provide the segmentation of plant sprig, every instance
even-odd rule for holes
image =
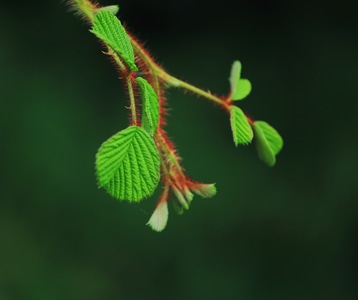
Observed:
[[[165,132],[166,104],[165,92],[168,88],[173,87],[185,90],[204,98],[222,108],[229,114],[232,133],[235,146],[249,144],[254,138],[260,159],[270,166],[275,164],[277,155],[283,147],[283,139],[272,126],[263,121],[255,121],[246,115],[236,102],[244,99],[250,94],[252,87],[249,80],[241,78],[242,64],[238,61],[234,61],[229,78],[230,90],[227,96],[221,97],[190,84],[171,75],[159,66],[137,39],[133,38],[127,31],[116,16],[120,8],[114,5],[102,7],[87,0],[72,0],[71,3],[76,11],[92,25],[90,30],[101,42],[105,50],[105,54],[111,57],[113,61],[117,66],[124,85],[128,92],[131,117],[131,121],[127,128],[121,130],[102,144],[96,155],[96,173],[99,187],[103,188],[114,198],[131,202],[138,202],[152,195],[156,189],[161,179],[163,189],[155,210],[147,223],[154,231],[162,231],[166,226],[168,218],[168,200],[172,197],[175,210],[180,214],[189,208],[195,194],[205,198],[213,197],[216,193],[215,183],[205,184],[193,180],[184,172],[178,152]]]

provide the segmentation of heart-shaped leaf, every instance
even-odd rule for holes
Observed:
[[[160,176],[160,160],[158,151],[153,140],[143,128],[135,126],[130,126],[114,135],[102,144],[97,153],[96,158],[96,170],[99,187],[103,187],[110,195],[120,200],[126,200],[130,202],[138,202],[147,197],[151,196],[154,192],[158,184]]]
[[[247,144],[251,142],[253,137],[253,132],[251,126],[248,121],[244,113],[239,107],[232,105],[230,108],[230,121],[233,138],[236,147],[239,144]]]
[[[265,162],[269,166],[275,165],[276,161],[276,156],[281,150],[283,146],[283,140],[279,133],[270,125],[266,122],[262,121],[255,121],[253,125],[254,130],[255,134],[256,147],[258,152],[259,158]]]

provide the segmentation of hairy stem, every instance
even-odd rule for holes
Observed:
[[[179,79],[169,74],[154,61],[146,52],[143,48],[134,38],[130,36],[132,45],[136,53],[142,60],[152,71],[154,73],[166,83],[167,85],[184,89],[209,100],[217,104],[218,104],[228,110],[228,103],[219,97],[216,96],[193,85]]]
[[[179,162],[178,158],[175,154],[174,150],[168,145],[167,139],[163,133],[159,131],[156,137],[156,140],[159,145],[160,149],[164,155],[166,161],[165,162],[166,165],[170,165],[174,166],[181,177],[185,178],[185,176],[183,172],[182,173],[182,168]],[[167,168],[168,174],[167,174],[168,176],[171,170]]]
[[[130,105],[132,121],[133,125],[139,126],[138,125],[137,116],[135,99],[132,82],[132,78],[131,74],[133,73],[131,73],[127,76],[126,81],[130,101]]]
[[[226,109],[228,108],[228,104],[224,100],[219,97],[214,95],[208,91],[206,91],[186,82],[168,74],[168,73],[160,71],[158,74],[168,85],[175,87],[181,88],[191,92],[197,95],[207,99],[221,106]]]
[[[152,72],[153,77],[158,77],[161,79],[169,86],[181,88],[199,96],[207,99],[217,104],[227,110],[231,103],[211,93],[186,82],[175,77],[169,74],[154,61],[147,52],[133,36],[129,33],[127,33],[130,38],[133,47],[135,52],[142,62],[143,61]],[[92,22],[96,11],[99,7],[88,0],[72,0],[71,2],[76,5],[78,10],[86,17]],[[119,64],[122,62],[115,60]],[[121,70],[124,66],[119,66]]]
[[[137,58],[139,60],[146,66],[146,68],[150,73],[151,80],[157,93],[160,93],[162,89],[162,82],[168,86],[180,88],[190,92],[198,96],[206,99],[218,105],[228,112],[230,111],[230,107],[233,103],[230,97],[220,97],[213,94],[209,91],[206,91],[202,89],[177,78],[169,74],[161,67],[155,61],[135,38],[131,34],[127,32],[128,35]],[[100,7],[88,0],[70,0],[81,14],[92,22],[96,12]],[[132,120],[137,125],[137,118],[132,83],[128,80],[129,85],[128,87],[131,104]],[[125,67],[119,58],[113,55],[114,59],[120,70],[124,71]],[[254,121],[248,116],[246,116],[251,125]]]
[[[86,19],[91,22],[92,22],[95,16],[95,11],[99,8],[97,4],[90,2],[92,1],[86,0],[70,0],[69,3],[72,4],[75,10]]]

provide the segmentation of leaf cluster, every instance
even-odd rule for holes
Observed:
[[[255,135],[256,147],[259,158],[269,166],[275,165],[277,155],[281,150],[283,146],[283,139],[275,129],[265,121],[256,121],[250,120],[238,106],[234,105],[230,105],[229,109],[230,111],[230,122],[235,146],[241,144],[245,145],[250,144]],[[242,100],[248,96],[252,89],[252,85],[248,79],[242,79],[241,76],[242,65],[239,61],[235,61],[232,66],[230,78],[231,91],[230,98],[233,101]]]
[[[163,192],[158,202],[157,207],[148,223],[154,230],[159,231],[163,230],[167,222],[168,214],[167,201],[171,192],[176,198],[174,205],[179,214],[188,208],[195,194],[208,199],[216,194],[215,184],[204,184],[192,180],[185,174],[175,150],[160,125],[165,109],[161,110],[161,102],[158,96],[164,93],[164,89],[170,86],[180,87],[195,93],[219,104],[228,111],[230,118],[230,123],[235,146],[248,144],[255,140],[259,158],[264,161],[267,165],[272,166],[276,163],[276,157],[283,147],[283,139],[274,128],[266,122],[251,120],[236,103],[246,98],[252,90],[251,82],[247,79],[241,78],[242,66],[241,61],[234,61],[229,78],[230,86],[230,92],[227,98],[221,98],[184,82],[170,75],[156,65],[136,41],[132,39],[120,21],[115,15],[120,9],[116,6],[109,6],[100,8],[96,5],[91,4],[86,6],[86,15],[90,17],[93,26],[90,31],[100,40],[107,49],[106,54],[111,56],[118,66],[128,91],[132,121],[127,128],[119,131],[103,143],[97,151],[95,163],[97,179],[99,187],[104,188],[114,198],[131,202],[139,202],[143,199],[151,196],[156,189],[161,177],[163,181]],[[139,59],[139,66],[146,65],[147,69],[145,73],[137,65]],[[150,82],[156,82],[155,89]]]
[[[132,202],[138,202],[147,197],[151,196],[154,192],[159,182],[160,176],[160,159],[158,151],[153,138],[158,127],[159,117],[159,107],[158,98],[153,88],[146,79],[138,76],[134,81],[138,84],[142,102],[142,117],[140,126],[132,125],[114,135],[102,144],[97,153],[96,158],[96,170],[99,186],[105,188],[110,195],[120,200],[126,200]],[[128,67],[130,71],[139,71],[135,63],[134,51],[130,39],[120,21],[114,16],[113,11],[102,9],[97,12],[93,23],[93,27],[90,31],[98,37],[109,49],[113,50],[123,62]]]

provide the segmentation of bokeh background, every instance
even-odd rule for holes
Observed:
[[[358,167],[357,114],[358,27],[355,1],[296,1],[224,0],[211,2],[198,0],[165,1],[124,0],[116,2],[121,6],[119,17],[171,74],[220,95],[227,93],[230,66],[237,58],[243,63],[243,76],[252,80],[253,92],[240,105],[256,119],[268,121],[283,135],[285,144],[275,167],[269,168],[258,159],[253,145],[234,148],[227,114],[205,100],[174,90],[167,91],[170,110],[167,129],[183,158],[183,164],[191,178],[205,182],[216,182],[219,194],[213,199],[195,198],[190,209],[181,216],[176,215],[171,205],[168,227],[160,234],[145,226],[156,203],[156,195],[137,205],[118,202],[97,188],[94,172],[94,156],[101,142],[127,125],[126,98],[116,72],[85,23],[68,11],[63,1],[4,1],[0,8],[0,149],[1,173],[0,196],[0,300],[195,299],[292,299],[358,299],[358,195],[357,172]],[[101,1],[105,6],[117,1]]]

